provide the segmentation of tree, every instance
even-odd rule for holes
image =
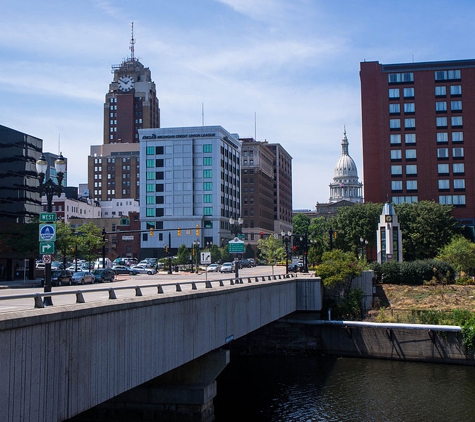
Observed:
[[[436,258],[438,260],[445,261],[452,265],[458,273],[467,272],[475,267],[475,244],[474,244],[459,234],[453,237],[450,243],[441,248]]]
[[[317,276],[321,277],[324,287],[329,288],[337,287],[341,284],[345,284],[351,281],[355,276],[361,275],[363,268],[363,263],[355,257],[352,252],[346,252],[336,249],[332,251],[323,253],[323,262],[317,267],[316,274]]]
[[[452,206],[445,205],[430,201],[423,201],[410,204],[406,203],[395,205],[395,211],[398,217],[402,233],[404,260],[421,260],[435,257],[440,248],[444,246],[450,242],[455,233],[456,222],[452,214]]]
[[[98,257],[101,249],[104,244],[102,236],[102,230],[96,226],[92,223],[87,223],[80,226],[77,230],[78,236],[77,240],[78,248],[81,256],[87,259],[89,263]]]
[[[272,272],[274,272],[274,267],[277,262],[284,260],[286,255],[285,248],[281,239],[277,238],[271,235],[266,238],[258,240],[258,249],[262,258],[266,260],[272,267]]]
[[[179,264],[184,265],[189,263],[190,259],[190,252],[188,248],[187,248],[185,244],[182,244],[178,249],[176,263]]]
[[[312,219],[310,224],[308,228],[308,244],[309,248],[308,259],[310,263],[317,263],[321,262],[323,253],[326,251],[330,250],[329,241],[329,231],[332,226],[332,220],[327,220],[323,217],[318,217],[313,219]]]
[[[219,249],[218,245],[213,244],[210,248],[211,256],[211,262],[214,263],[220,261],[221,257],[220,249]]]
[[[67,256],[74,256],[75,249],[75,245],[74,230],[70,226],[70,225],[65,223],[62,220],[57,222],[56,235],[56,239],[55,246],[57,254],[62,258],[63,264],[66,267]]]
[[[295,234],[304,234],[308,232],[308,230],[310,223],[310,218],[306,215],[301,213],[297,213],[293,218],[292,223],[292,229]]]

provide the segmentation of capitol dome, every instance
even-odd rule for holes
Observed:
[[[345,200],[352,202],[363,202],[362,191],[362,183],[359,182],[357,167],[353,159],[349,156],[348,149],[348,139],[346,135],[346,130],[344,130],[343,138],[341,143],[342,147],[342,154],[339,159],[334,168],[334,174],[333,181],[330,185],[330,202],[335,202]]]

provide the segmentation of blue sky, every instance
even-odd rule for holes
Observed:
[[[58,153],[59,147],[68,160],[68,185],[76,185],[87,182],[87,158],[91,145],[102,144],[104,98],[112,78],[111,67],[130,55],[131,22],[134,22],[135,55],[152,73],[160,102],[162,127],[202,125],[202,104],[204,104],[204,125],[220,125],[232,133],[280,144],[293,156],[293,209],[314,209],[316,202],[327,202],[334,167],[341,154],[341,140],[345,126],[349,142],[349,151],[356,163],[362,181],[361,124],[359,67],[361,61],[378,61],[382,63],[400,63],[474,58],[473,43],[475,20],[475,1],[401,0],[397,2],[369,0],[146,0],[138,2],[117,0],[18,0],[4,3],[0,17],[0,124],[44,139],[44,151]]]

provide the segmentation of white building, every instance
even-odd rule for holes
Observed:
[[[125,215],[129,215],[130,212],[140,212],[139,202],[131,198],[120,198],[118,199],[114,199],[107,201],[99,201],[102,211],[102,215],[104,218],[115,217]]]
[[[140,130],[140,217],[142,230],[154,229],[154,235],[148,232],[142,234],[141,244],[142,254],[153,256],[157,249],[167,246],[173,250],[184,244],[190,248],[194,242],[199,242],[201,247],[213,244],[221,245],[231,237],[229,218],[241,218],[241,193],[240,189],[241,165],[241,144],[237,135],[233,135],[220,126],[200,126],[196,127],[164,128],[144,129]]]

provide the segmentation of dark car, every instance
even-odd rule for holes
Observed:
[[[138,272],[126,266],[116,265],[115,264],[112,268],[112,270],[116,275],[125,274],[135,275],[139,273]]]
[[[97,269],[93,271],[95,278],[96,283],[97,282],[112,282],[114,281],[115,273],[113,270],[109,269]]]
[[[247,259],[242,259],[240,262],[240,268],[243,268],[250,267],[249,260]]]
[[[51,285],[54,286],[71,285],[72,283],[72,274],[70,271],[66,270],[55,270],[51,272]],[[45,283],[44,277],[41,281],[41,282],[44,287],[44,281]]]

